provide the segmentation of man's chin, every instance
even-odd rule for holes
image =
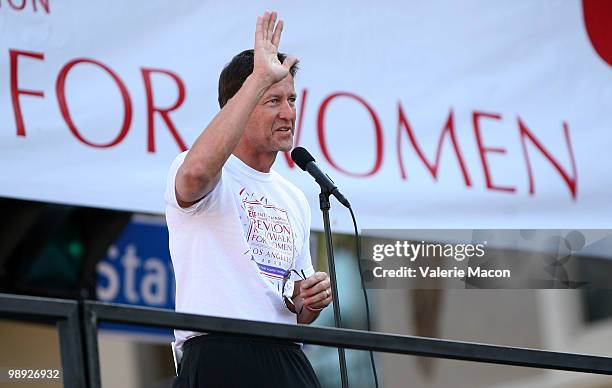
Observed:
[[[285,146],[279,147],[278,151],[281,152],[287,152],[291,151],[291,150],[293,147],[293,145],[289,145],[291,146]]]
[[[277,150],[280,152],[286,152],[290,151],[293,147],[293,139],[289,142],[282,142],[278,144]]]

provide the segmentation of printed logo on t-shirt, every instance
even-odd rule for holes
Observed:
[[[242,188],[239,193],[241,200],[241,207],[243,211],[240,216],[244,229],[246,239],[251,249],[252,257],[257,264],[262,275],[274,284],[281,280],[288,269],[293,268],[296,255],[296,249],[293,230],[286,210],[268,202],[266,197],[258,196]]]

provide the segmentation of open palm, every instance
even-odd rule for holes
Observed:
[[[297,59],[293,57],[288,57],[281,63],[278,58],[278,48],[284,23],[281,19],[276,24],[277,12],[265,12],[264,15],[257,18],[254,53],[254,68],[253,73],[261,77],[271,84],[275,83],[281,80],[289,74],[289,69],[296,63]]]

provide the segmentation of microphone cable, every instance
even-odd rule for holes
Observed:
[[[360,237],[354,213],[351,207],[348,207],[352,218],[354,229],[354,233],[356,238],[357,258],[358,268],[360,276],[361,286],[363,292],[365,303],[366,310],[366,314],[367,330],[371,332],[370,312],[369,305],[369,301],[364,282],[363,278],[363,274],[361,262],[361,248]],[[370,359],[376,388],[379,387],[377,374],[376,367],[372,350],[369,350]]]

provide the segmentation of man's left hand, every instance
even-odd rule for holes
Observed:
[[[316,272],[316,273],[300,282],[300,292],[299,297],[303,299],[304,307],[308,307],[315,310],[327,307],[333,300],[329,275],[324,272]]]

